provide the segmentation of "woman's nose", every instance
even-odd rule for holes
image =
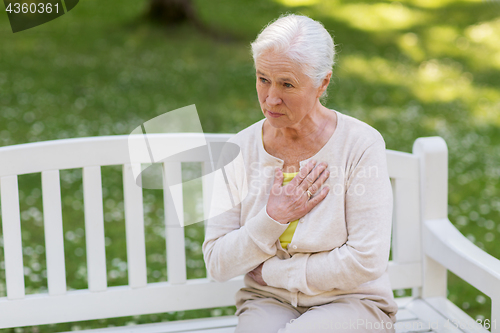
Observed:
[[[276,89],[272,88],[270,88],[268,92],[268,95],[266,99],[266,103],[271,106],[275,105],[279,105],[282,101]]]

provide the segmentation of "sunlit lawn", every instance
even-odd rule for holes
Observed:
[[[319,20],[334,34],[338,56],[326,106],[368,122],[383,134],[388,148],[410,152],[414,139],[423,136],[441,135],[448,144],[450,159],[449,211],[451,220],[466,237],[495,257],[500,258],[500,248],[496,246],[500,232],[500,34],[500,2],[466,2],[419,0],[398,2],[293,0],[232,1],[228,0],[195,1],[202,20],[214,28],[231,33],[233,41],[215,40],[189,26],[166,28],[145,22],[139,18],[146,1],[84,0],[69,14],[42,26],[12,35],[5,13],[0,15],[0,146],[37,141],[86,136],[128,134],[141,123],[165,112],[195,103],[205,132],[236,132],[263,118],[256,99],[253,67],[248,44],[267,22],[285,12],[300,12]],[[27,294],[47,289],[44,246],[40,175],[19,176]],[[81,170],[64,170],[61,174],[68,288],[87,289]],[[107,266],[110,286],[127,284],[125,237],[123,214],[123,194],[120,187],[121,171],[120,167],[104,167],[103,171]],[[162,195],[154,190],[145,190],[147,241],[148,281],[166,281],[166,272]],[[45,332],[190,318],[201,316],[234,314],[234,307],[201,311],[191,311],[1,331],[6,332]],[[489,318],[491,301],[450,273],[449,280],[449,298],[474,318]],[[186,227],[188,278],[205,277],[201,252],[202,225]],[[0,241],[0,296],[5,296],[5,275],[2,249]],[[397,296],[405,295],[405,291],[395,291]]]

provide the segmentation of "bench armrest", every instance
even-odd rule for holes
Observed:
[[[423,229],[423,245],[424,253],[485,294],[494,299],[500,302],[500,260],[494,257],[482,250],[461,234],[448,219],[424,220]]]

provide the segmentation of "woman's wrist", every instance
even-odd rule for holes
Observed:
[[[274,214],[270,214],[268,208],[266,204],[266,214],[272,219],[277,222],[281,224],[286,224],[290,221],[285,221],[278,219],[274,217]]]

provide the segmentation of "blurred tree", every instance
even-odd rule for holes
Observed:
[[[148,17],[163,24],[170,25],[174,25],[186,22],[191,23],[198,27],[201,24],[195,12],[194,6],[191,0],[147,0],[149,1],[147,12]]]
[[[173,26],[185,23],[191,24],[201,32],[201,33],[206,34],[216,39],[228,42],[238,39],[235,35],[226,31],[223,32],[217,29],[208,26],[201,21],[198,16],[194,5],[191,0],[148,0],[146,15],[148,18],[152,20],[168,26]]]

